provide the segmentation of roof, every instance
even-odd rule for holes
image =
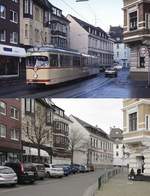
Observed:
[[[102,129],[92,125],[80,119],[79,118],[72,115],[73,117],[74,118],[85,128],[90,132],[100,136],[106,139],[110,139],[109,138],[106,132],[105,133]]]
[[[103,32],[107,37],[108,39],[108,36],[106,32],[102,29],[100,27],[96,27],[80,19],[75,17],[76,16],[68,15],[70,16],[78,23],[88,32],[89,32],[89,27],[90,27],[100,32]]]
[[[120,26],[110,26],[110,30],[109,33],[110,37],[116,41],[118,43],[122,43],[123,41],[123,28]]]
[[[115,140],[119,139],[120,140],[124,139],[123,138],[123,130],[119,129],[121,128],[117,128],[113,127],[115,128],[111,128],[110,135],[110,139]]]

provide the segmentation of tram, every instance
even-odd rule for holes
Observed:
[[[65,50],[51,47],[41,47],[39,48],[34,49],[36,48],[29,49],[27,53],[26,66],[26,70],[27,84],[41,84],[50,85],[57,84],[73,80],[90,76],[95,75],[99,73],[98,59],[97,57],[79,53],[74,51],[69,50]]]

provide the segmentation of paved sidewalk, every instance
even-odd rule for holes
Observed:
[[[128,181],[127,176],[126,174],[119,174],[110,180],[109,182],[102,186],[101,190],[97,192],[96,196],[150,196],[150,182],[142,182],[132,181]]]

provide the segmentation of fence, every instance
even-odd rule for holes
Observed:
[[[109,180],[111,178],[120,173],[124,171],[124,169],[125,169],[127,168],[120,167],[118,168],[117,168],[110,170],[105,171],[98,179],[98,190],[100,190],[103,184],[107,183]]]

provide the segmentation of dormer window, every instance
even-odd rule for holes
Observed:
[[[129,13],[129,27],[130,31],[137,30],[137,11],[136,11]]]

